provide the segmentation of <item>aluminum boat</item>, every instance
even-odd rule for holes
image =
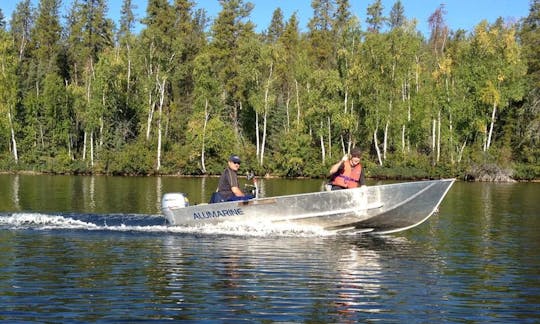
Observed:
[[[342,190],[316,192],[293,195],[259,198],[243,201],[233,201],[209,204],[190,205],[184,193],[166,193],[162,199],[162,211],[171,225],[195,226],[203,224],[216,224],[222,222],[251,222],[259,220],[269,221],[273,223],[286,222],[301,225],[318,226],[326,230],[341,232],[368,232],[381,234],[402,231],[419,225],[431,216],[437,209],[456,179],[433,180],[397,183]]]

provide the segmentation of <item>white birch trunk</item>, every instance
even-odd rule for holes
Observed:
[[[104,121],[103,116],[100,116],[100,120],[99,137],[99,141],[98,148],[101,149],[103,145],[104,139],[103,141],[104,135]],[[98,151],[99,153],[99,150]]]
[[[353,136],[351,131],[349,131],[348,134],[347,143],[348,147],[348,151],[350,151],[350,150],[353,145]],[[350,113],[352,117],[354,113],[354,99],[352,99],[350,103]],[[356,124],[356,130],[358,130],[359,120],[359,118],[356,118],[357,123]],[[354,145],[356,145],[355,143]]]
[[[393,110],[393,102],[391,98],[388,104],[388,117],[386,118],[386,122],[384,130],[383,145],[383,159],[386,160],[387,158],[388,141],[389,133],[388,135],[389,129],[389,125]]]
[[[130,95],[130,88],[131,70],[131,55],[129,41],[126,45],[128,62],[127,75],[126,94],[127,92],[126,101],[128,103],[129,103]]]
[[[432,152],[435,152],[436,148],[436,121],[435,117],[432,121]]]
[[[103,141],[104,134],[103,129],[104,131],[104,121],[103,116],[102,114],[99,118],[100,125],[99,132],[99,143],[98,148],[101,149],[103,145],[104,139]],[[105,91],[103,91],[102,96],[102,105],[104,108],[106,104],[106,100]]]
[[[165,93],[165,89],[166,77],[164,77],[161,84],[157,79],[157,84],[159,89],[160,97],[159,105],[158,110],[158,117],[157,122],[158,134],[157,153],[156,170],[159,171],[161,166],[161,156],[162,134],[162,124],[163,112],[163,108]]]
[[[450,159],[452,166],[454,163],[454,154],[453,133],[453,125],[452,114],[450,110],[449,115],[449,135]],[[448,106],[449,108],[450,106],[450,98],[449,83],[449,79],[447,76],[445,79],[445,85],[447,98],[446,99]]]
[[[322,134],[323,133],[322,130],[324,127],[322,120],[320,125],[321,129],[320,138],[321,152],[322,164],[326,163],[325,162],[325,151],[324,138]]]
[[[332,144],[331,127],[331,121],[330,116],[327,117],[328,135],[328,155],[330,159],[333,156],[331,155],[332,149]]]
[[[381,155],[380,148],[379,150],[377,134],[378,129],[375,129],[374,133],[373,133],[375,149],[376,149],[377,156],[379,163],[380,167],[381,166],[383,165],[383,161]]]
[[[459,163],[461,162],[463,153],[466,146],[466,142],[467,143],[465,140],[459,152],[458,159],[457,163],[458,162]]]
[[[420,73],[419,73],[421,69],[420,57],[417,54],[416,58],[416,62],[415,77],[415,84],[416,94],[420,93],[419,92],[419,77]]]
[[[272,81],[273,69],[273,61],[270,65],[270,69],[268,78],[265,89],[264,103],[263,122],[263,133],[260,150],[260,158],[259,165],[263,167],[264,159],[265,146],[267,131],[267,125],[269,106],[269,93]]]
[[[86,159],[87,140],[87,132],[85,129],[83,139],[83,145],[82,160],[85,161]]]
[[[497,105],[495,101],[493,104],[493,108],[491,118],[489,133],[488,134],[486,147],[485,151],[489,149],[490,148],[493,131],[495,120]]]
[[[91,91],[92,76],[88,76],[86,84],[86,91],[87,107],[90,107]],[[84,141],[83,156],[83,160],[86,160],[87,140],[88,134],[88,130],[85,128],[88,128],[88,125],[85,125]],[[92,156],[89,158],[92,159]],[[92,136],[92,134],[89,135]],[[92,66],[91,69],[92,71]]]
[[[148,103],[149,107],[147,119],[146,139],[147,141],[150,139],[151,127],[153,118],[154,110],[154,104],[152,96],[152,92],[150,90],[149,94]]]
[[[263,133],[261,146],[260,161],[260,166],[263,166],[264,160],[265,146],[267,134],[267,127],[268,115],[268,111],[265,110],[263,118]]]
[[[455,163],[454,158],[454,153],[453,148],[454,150],[453,129],[453,125],[452,114],[450,114],[449,119],[449,125],[450,139],[449,137],[450,143],[449,145],[451,149],[450,157],[452,166]]]
[[[410,89],[409,90],[407,94],[407,104],[408,108],[407,115],[407,121],[410,122],[412,117],[412,108],[410,94]],[[407,152],[410,152],[410,142],[408,134],[406,137],[408,138],[406,140],[407,144]],[[410,85],[409,84],[409,89],[410,87]]]
[[[325,163],[325,150],[324,139],[323,135],[320,135],[321,154],[322,165],[323,164]]]
[[[387,149],[389,125],[389,120],[387,120],[385,127],[384,133],[383,144],[383,159],[386,160],[387,158]]]
[[[70,133],[68,136],[67,150],[68,148],[68,155],[72,161],[74,160],[74,156],[73,156],[71,148],[72,148],[72,138]]]
[[[235,135],[237,141],[240,141],[240,128],[238,116],[238,111],[243,109],[242,102],[240,101],[238,101],[233,104],[233,110],[232,114],[233,124]]]
[[[19,61],[20,63],[23,59],[26,46],[27,42],[26,33],[24,32],[22,32],[22,38],[19,47]]]
[[[437,164],[440,160],[441,142],[441,112],[440,109],[438,113],[437,134],[437,159],[436,157]]]
[[[405,140],[405,135],[406,127],[403,123],[402,128],[401,136],[402,148],[402,154],[405,154],[405,145],[406,141]]]
[[[201,151],[201,170],[205,175],[206,173],[205,160],[205,145],[206,131],[209,118],[208,105],[208,99],[206,99],[205,102],[205,110],[203,128],[202,140]]]
[[[260,139],[259,120],[259,111],[258,113],[255,109],[255,126],[256,144],[256,156],[258,160],[260,157]]]
[[[288,89],[287,93],[286,106],[286,121],[287,119],[286,128],[286,132],[288,133],[290,129],[290,114],[289,110],[290,100],[290,92]]]
[[[402,154],[406,153],[405,152],[405,124],[402,124],[401,139]],[[402,102],[405,103],[406,103],[406,92],[407,94],[406,85],[406,81],[403,81],[401,84],[401,94]]]
[[[45,147],[44,144],[44,135],[43,126],[41,123],[39,126],[39,133],[41,148],[43,149]]]
[[[12,108],[8,107],[8,118],[10,129],[11,138],[12,148],[13,157],[15,161],[16,164],[18,164],[18,153],[17,144],[15,136],[14,128],[11,113],[11,109]]]
[[[484,133],[483,144],[483,150],[484,152],[487,151],[487,136],[488,132],[487,125],[486,125]]]
[[[296,95],[297,109],[297,125],[299,125],[300,121],[300,110],[299,95],[299,91],[298,82],[295,78],[296,91]]]
[[[344,113],[347,114],[348,106],[348,90],[346,87],[345,91],[344,100]]]
[[[94,149],[93,132],[90,132],[90,164],[92,168],[94,165]]]

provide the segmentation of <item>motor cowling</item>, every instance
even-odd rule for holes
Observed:
[[[162,199],[162,210],[183,208],[189,206],[189,201],[187,197],[184,193],[165,193]]]

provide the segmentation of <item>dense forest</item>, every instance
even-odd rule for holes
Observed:
[[[276,7],[269,25],[260,33],[249,18],[254,4],[240,0],[220,0],[221,9],[213,21],[190,0],[148,0],[145,17],[134,17],[132,0],[123,0],[119,22],[107,18],[107,0],[73,0],[61,16],[62,0],[40,0],[35,8],[29,0],[21,0],[10,18],[0,13],[0,171],[13,172],[28,171],[58,173],[132,175],[165,174],[196,175],[220,173],[231,152],[243,157],[242,169],[261,175],[320,177],[352,147],[361,147],[368,176],[400,178],[440,177],[538,179],[540,175],[540,0],[531,0],[529,15],[517,21],[480,21],[472,31],[452,30],[445,23],[446,8],[442,5],[429,16],[430,35],[419,33],[416,20],[406,17],[403,4],[397,0],[385,17],[381,0],[366,5],[367,19],[360,22],[350,8],[349,0],[312,0],[313,15],[303,31],[295,14],[285,18],[281,9]],[[134,32],[140,18],[141,30]]]

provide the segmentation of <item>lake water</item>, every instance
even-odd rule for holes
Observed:
[[[435,215],[416,228],[384,236],[356,235],[338,235],[311,228],[246,226],[211,226],[199,228],[169,227],[159,212],[160,197],[164,192],[179,191],[187,192],[192,203],[207,201],[217,184],[217,178],[36,176],[32,175],[0,175],[0,322],[166,322],[170,321],[351,323],[356,322],[435,323],[540,323],[540,183],[493,184],[456,182]],[[321,180],[293,180],[273,179],[261,181],[263,194],[269,196],[321,190]]]

